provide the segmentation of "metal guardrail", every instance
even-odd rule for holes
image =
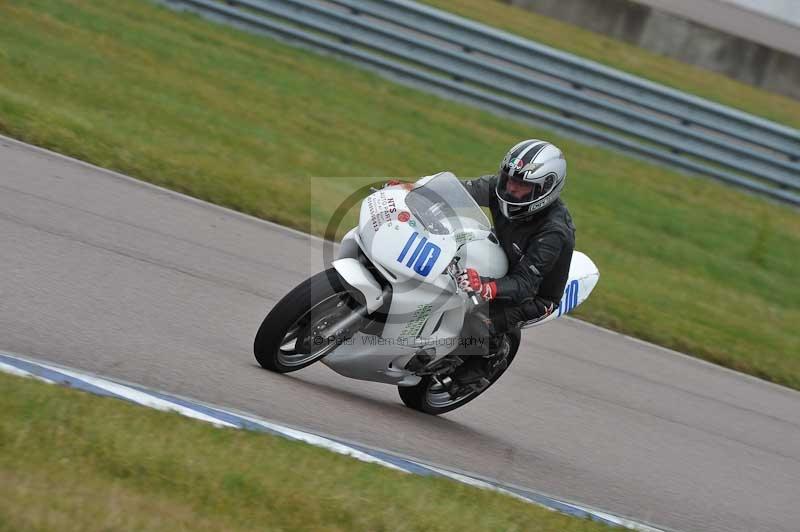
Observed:
[[[603,66],[408,0],[161,0],[166,4],[249,30],[265,33],[349,58],[407,82],[481,104],[539,124],[546,123],[657,161],[728,182],[800,206],[800,132]]]

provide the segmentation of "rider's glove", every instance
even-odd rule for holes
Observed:
[[[458,281],[459,285],[463,290],[467,290],[475,292],[485,301],[489,301],[493,299],[497,296],[497,287],[495,281],[482,281],[480,276],[476,270],[471,268],[467,268],[458,275]]]
[[[392,179],[385,182],[384,188],[398,186],[400,186],[406,190],[412,190],[414,187],[414,183],[401,181],[396,179]]]

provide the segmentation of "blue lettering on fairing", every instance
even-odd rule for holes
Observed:
[[[424,277],[430,273],[436,261],[442,252],[440,247],[428,241],[424,236],[419,242],[405,265]],[[406,243],[400,255],[398,256],[397,261],[401,263],[403,262],[411,247],[419,235],[415,231]]]

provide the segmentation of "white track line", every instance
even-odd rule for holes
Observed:
[[[246,420],[264,427],[275,432],[282,434],[292,439],[299,440],[312,445],[325,448],[334,452],[352,457],[362,461],[381,465],[405,473],[409,472],[395,465],[358,450],[320,436],[302,431],[293,429],[239,413],[230,412],[216,407],[212,407],[220,411]]]
[[[186,416],[211,423],[218,426],[239,428],[232,424],[196,411],[178,404],[167,401],[111,381],[39,362],[35,363],[45,368],[77,379],[136,403],[163,411],[174,411]]]
[[[54,381],[44,378],[39,376],[6,363],[0,361],[0,371],[14,375],[24,377],[32,378],[49,383],[54,383]]]

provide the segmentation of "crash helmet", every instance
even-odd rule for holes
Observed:
[[[566,176],[566,162],[562,151],[547,141],[530,139],[518,143],[508,151],[501,163],[497,179],[496,193],[502,214],[510,220],[521,220],[532,216],[553,203],[558,197],[564,185]]]

